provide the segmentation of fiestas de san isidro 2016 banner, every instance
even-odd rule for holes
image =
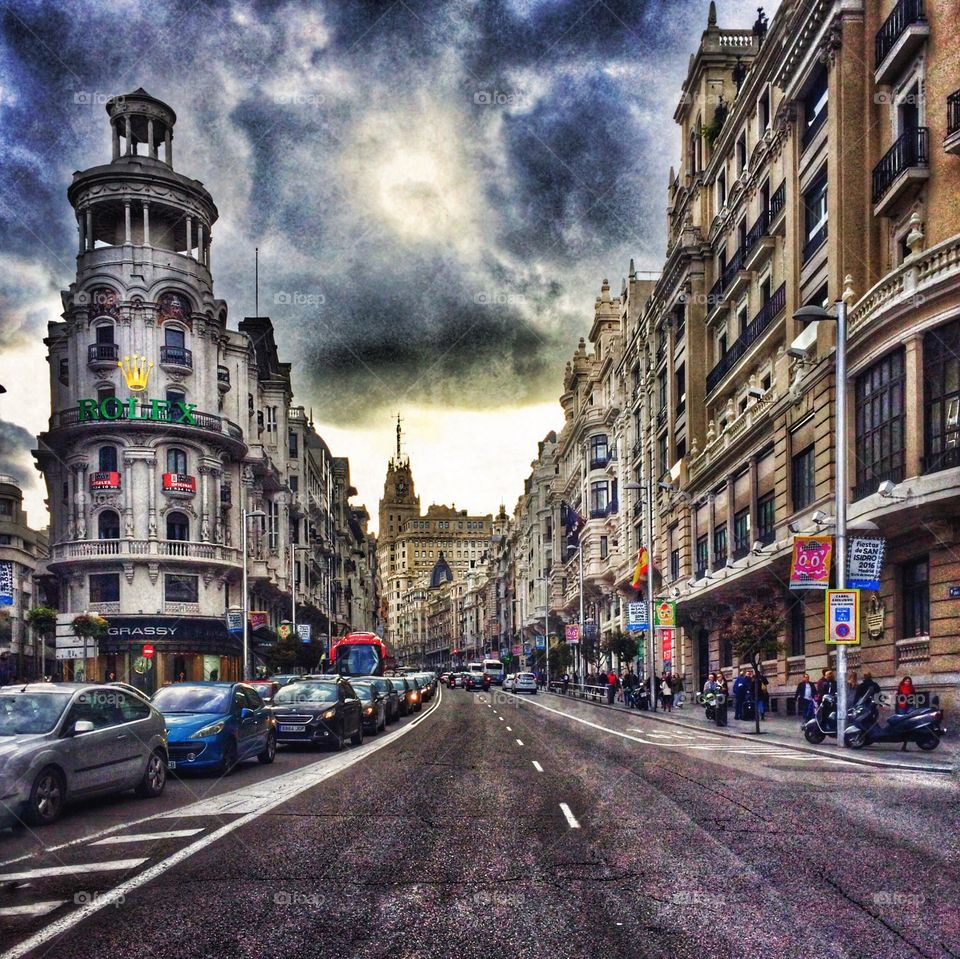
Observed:
[[[789,589],[827,589],[829,585],[833,543],[832,536],[818,536],[797,535],[794,538]]]

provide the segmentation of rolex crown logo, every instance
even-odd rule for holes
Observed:
[[[148,363],[146,357],[133,354],[132,358],[126,355],[122,362],[118,361],[118,365],[121,369],[128,387],[132,392],[142,392],[146,390],[150,371],[153,367],[153,362]]]

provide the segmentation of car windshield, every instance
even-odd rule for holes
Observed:
[[[72,698],[70,693],[37,693],[23,692],[11,694],[0,695],[0,737],[21,734],[40,734],[50,732],[56,725],[65,708]]]
[[[413,677],[406,677],[408,683],[411,689],[419,689],[419,682]]]
[[[377,646],[365,644],[344,644],[337,651],[337,667],[339,671],[348,675],[367,675],[375,673],[380,669],[381,657]]]
[[[261,696],[268,696],[272,694],[273,687],[272,683],[251,683],[247,685],[251,685]]]
[[[230,711],[232,700],[232,687],[190,685],[178,684],[162,688],[154,696],[152,702],[162,713],[205,713],[224,714]]]
[[[392,691],[392,685],[389,680],[381,679],[373,679],[368,682],[375,687],[382,693],[387,694]]]
[[[302,703],[321,703],[338,701],[338,688],[336,683],[311,683],[297,683],[286,686],[277,692],[273,701],[275,705]]]
[[[351,683],[352,687],[356,693],[357,697],[366,701],[371,701],[373,698],[373,689],[369,684],[355,683]]]

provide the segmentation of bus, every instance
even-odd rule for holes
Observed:
[[[504,680],[505,670],[502,661],[494,659],[484,659],[482,665],[482,672],[490,677],[491,682],[496,685],[502,685]]]
[[[330,653],[330,672],[348,676],[383,676],[392,665],[385,642],[374,633],[358,632],[334,638]]]

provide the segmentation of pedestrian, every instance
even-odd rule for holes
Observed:
[[[708,721],[714,718],[713,712],[716,706],[718,692],[717,673],[711,672],[702,689],[702,701],[705,708],[705,717]]]
[[[826,668],[822,670],[822,676],[817,685],[817,695],[818,699],[822,699],[824,695],[836,696],[837,686],[833,670]]]
[[[616,699],[619,687],[618,678],[615,672],[611,669],[609,673],[606,675],[607,695],[607,704],[612,705]]]
[[[856,701],[856,691],[859,684],[858,675],[855,671],[850,671],[847,675],[846,685],[847,707],[851,707]]]
[[[632,708],[634,704],[634,690],[636,686],[636,677],[631,668],[624,676],[622,682],[624,703],[628,708]]]
[[[684,690],[683,677],[678,674],[673,674],[671,681],[671,688],[673,695],[673,706],[678,709],[683,707]]]
[[[570,677],[569,673],[565,672],[562,676],[561,681],[562,692],[565,696],[568,692],[570,681]]]
[[[880,685],[874,680],[871,671],[864,671],[863,678],[856,689],[854,702],[857,702],[866,695],[874,696],[880,693]]]
[[[654,669],[652,679],[652,700],[651,707],[653,711],[657,711],[657,705],[659,697],[659,693],[661,682],[661,677],[658,677]]]
[[[769,682],[765,675],[758,669],[756,675],[757,692],[756,699],[756,707],[761,721],[765,721],[765,715],[769,705]]]
[[[746,672],[741,670],[734,682],[732,687],[735,709],[734,717],[736,721],[744,719],[744,702],[746,701],[750,684]]]
[[[904,676],[898,685],[895,711],[897,715],[905,713],[910,709],[913,708],[915,692],[911,676]]]
[[[804,673],[801,681],[797,686],[795,693],[796,711],[801,718],[801,726],[815,714],[816,687],[811,680],[809,673]]]
[[[664,711],[672,712],[673,702],[673,693],[671,683],[671,673],[666,673],[661,680],[660,690],[661,706]]]
[[[730,688],[724,672],[721,669],[717,674],[717,679],[718,695],[723,696],[722,702],[728,700],[730,695]]]
[[[5,651],[0,654],[0,687],[4,686],[12,682],[14,678],[14,672],[9,651]]]

